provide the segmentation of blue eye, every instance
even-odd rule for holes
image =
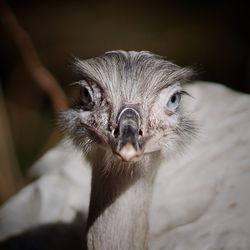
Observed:
[[[174,93],[170,98],[167,103],[167,108],[172,111],[174,111],[179,105],[181,99],[181,95],[178,91],[177,93]]]

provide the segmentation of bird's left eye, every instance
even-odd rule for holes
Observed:
[[[90,110],[92,109],[94,105],[93,98],[91,92],[92,91],[88,88],[83,86],[80,89],[80,96],[81,104],[82,108],[86,110]]]
[[[177,92],[173,94],[170,98],[167,103],[167,108],[172,111],[174,111],[179,105],[181,98],[181,93]]]

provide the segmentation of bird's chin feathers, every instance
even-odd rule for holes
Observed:
[[[109,144],[101,140],[95,132],[81,125],[79,121],[75,116],[75,111],[70,111],[70,110],[61,114],[61,118],[64,122],[60,123],[63,130],[65,130],[69,139],[78,147],[92,164],[91,165],[99,171],[103,176],[115,175],[132,176],[130,177],[145,175],[148,171],[144,166],[149,166],[148,162],[152,162],[151,166],[155,165],[157,157],[171,159],[169,158],[175,157],[183,153],[189,145],[191,140],[196,137],[197,131],[196,124],[185,116],[180,116],[178,124],[174,130],[171,130],[167,135],[162,135],[158,142],[158,149],[153,144],[151,151],[144,153],[141,159],[135,162],[125,162],[119,159],[112,150]]]
[[[143,157],[141,160],[134,162],[125,162],[121,160],[110,150],[105,149],[95,145],[95,147],[93,144],[92,149],[85,150],[85,156],[90,162],[92,166],[93,171],[97,171],[100,174],[107,177],[110,176],[125,176],[133,178],[136,176],[140,176],[146,174],[146,169],[142,167],[146,164],[143,163],[148,160],[148,156]]]

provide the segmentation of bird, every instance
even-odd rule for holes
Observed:
[[[154,179],[162,157],[171,156],[171,149],[179,146],[183,147],[195,132],[195,124],[181,110],[180,102],[182,95],[186,93],[182,90],[181,83],[187,80],[191,74],[190,70],[182,68],[165,60],[161,57],[147,52],[129,52],[119,51],[106,53],[105,55],[82,61],[77,60],[75,64],[83,79],[78,82],[80,97],[72,108],[60,114],[59,123],[73,143],[83,151],[92,168],[91,192],[86,234],[88,249],[148,249],[148,213]]]
[[[209,83],[198,83],[183,87],[192,77],[193,73],[190,68],[182,68],[160,56],[145,51],[139,52],[112,51],[100,56],[84,60],[76,59],[75,66],[82,79],[74,85],[78,90],[78,95],[72,107],[59,114],[59,127],[65,134],[65,140],[45,155],[32,169],[34,176],[41,177],[37,181],[24,189],[0,209],[0,226],[6,231],[1,238],[5,237],[14,229],[31,228],[38,225],[41,220],[43,224],[63,218],[68,222],[72,220],[77,210],[85,211],[86,225],[82,228],[82,247],[90,249],[243,249],[249,249],[249,202],[244,191],[249,185],[250,174],[248,153],[250,132],[249,127],[250,99],[248,95],[237,93],[220,85]],[[33,204],[28,211],[19,211],[25,200]],[[204,138],[196,139],[200,134],[202,129]],[[19,217],[26,215],[27,220]],[[16,210],[19,216],[13,216]]]

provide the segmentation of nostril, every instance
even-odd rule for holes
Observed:
[[[118,127],[112,131],[113,136],[116,138],[119,136],[119,131]]]
[[[140,128],[139,132],[139,136],[141,136],[142,138],[143,134],[143,132]]]

